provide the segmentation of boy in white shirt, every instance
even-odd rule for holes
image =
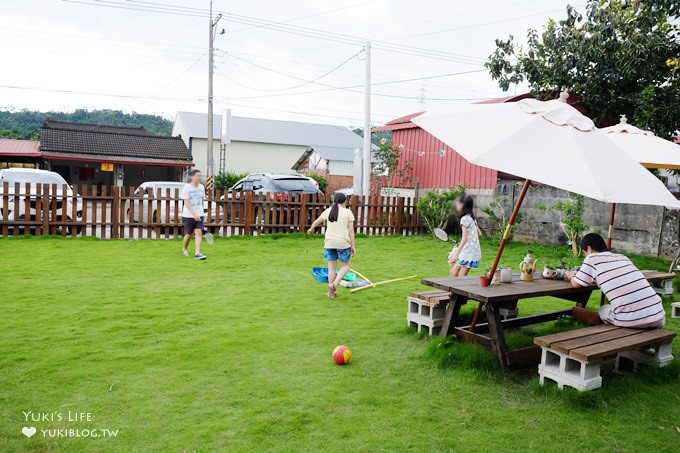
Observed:
[[[201,183],[202,177],[200,170],[194,169],[187,172],[191,181],[183,186],[180,196],[183,202],[182,215],[184,222],[185,232],[183,240],[183,256],[189,256],[188,247],[192,234],[195,235],[195,251],[194,258],[198,260],[204,260],[208,258],[201,253],[201,245],[204,227],[203,208],[203,201],[206,199],[205,188]]]

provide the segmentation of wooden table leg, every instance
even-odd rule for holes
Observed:
[[[593,291],[590,292],[582,293],[575,299],[576,305],[576,306],[581,308],[585,308],[591,296],[592,292]]]
[[[487,303],[485,307],[489,329],[489,333],[488,334],[491,339],[492,351],[502,368],[505,368],[509,365],[507,361],[508,346],[505,341],[504,332],[498,307]]]
[[[461,306],[467,302],[466,298],[462,296],[452,294],[450,301],[448,305],[440,332],[440,336],[448,336],[451,326],[455,326],[460,313]]]

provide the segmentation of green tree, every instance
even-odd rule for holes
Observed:
[[[481,211],[487,215],[489,230],[489,234],[493,235],[500,240],[504,234],[508,224],[512,209],[512,204],[509,209],[507,208],[503,198],[499,197],[495,197],[494,200],[485,206],[481,207]],[[515,228],[520,225],[524,218],[524,214],[521,210],[515,219],[514,226]],[[511,230],[508,240],[512,240],[513,234]]]
[[[216,190],[228,190],[240,180],[244,178],[249,174],[245,173],[238,173],[229,171],[231,172],[222,172],[215,176],[214,182],[214,186]]]
[[[379,145],[381,141],[387,140],[391,140],[392,135],[391,131],[382,131],[378,132],[371,132],[371,140],[374,145]],[[363,128],[356,127],[351,130],[355,133],[363,138]]]
[[[577,98],[585,113],[601,126],[617,120],[621,114],[626,114],[632,124],[649,129],[665,138],[671,138],[680,124],[680,110],[676,107],[680,94],[680,0],[648,0],[642,1],[620,0],[588,0],[584,16],[569,5],[566,10],[566,18],[558,21],[551,19],[541,33],[533,29],[528,30],[528,42],[526,46],[517,45],[511,35],[507,40],[496,39],[496,49],[486,65],[503,90],[508,90],[511,85],[527,82],[533,95],[540,99],[553,98],[561,89],[566,89]]]
[[[590,227],[583,219],[585,208],[583,196],[575,193],[568,193],[568,199],[557,202],[550,206],[540,205],[537,208],[557,213],[559,224],[569,241],[572,249],[572,253],[574,257],[579,256],[581,251],[579,245],[580,240],[584,233],[588,231]]]
[[[383,188],[395,184],[395,178],[398,178],[402,187],[411,187],[413,178],[413,161],[406,161],[401,164],[401,152],[399,148],[393,145],[391,140],[383,138],[378,143],[378,148],[373,153],[374,161],[373,168],[372,189],[379,194]]]
[[[427,192],[417,201],[417,208],[418,212],[423,218],[428,228],[432,233],[435,228],[445,228],[452,210],[454,200],[465,192],[465,187],[460,185],[453,188],[441,191],[433,190]]]
[[[166,136],[171,134],[173,122],[156,115],[142,114],[133,112],[127,113],[116,110],[92,110],[78,109],[73,112],[58,112],[54,111],[44,112],[25,110],[0,110],[0,130],[3,137],[38,140],[40,128],[47,119],[80,123],[88,123],[113,126],[136,127],[143,126],[151,135],[162,135]]]
[[[313,179],[318,183],[320,191],[325,194],[328,186],[328,182],[326,178],[323,176],[316,173],[311,173],[306,175],[308,177]]]

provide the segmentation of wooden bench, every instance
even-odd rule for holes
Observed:
[[[644,330],[617,327],[609,324],[601,325],[535,338],[534,343],[542,348],[541,362],[538,368],[541,386],[548,379],[556,382],[560,390],[566,385],[581,391],[595,389],[601,386],[600,366],[603,360],[616,357],[615,371],[621,372],[628,368],[636,370],[639,363],[657,366],[665,366],[673,360],[671,344],[677,334],[662,329]],[[654,354],[649,354],[639,350],[644,347],[654,347]]]

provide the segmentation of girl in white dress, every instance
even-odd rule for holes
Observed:
[[[473,198],[469,195],[462,195],[455,202],[457,214],[460,220],[460,224],[462,231],[462,236],[460,244],[453,250],[449,256],[449,264],[453,266],[450,272],[451,277],[466,276],[471,268],[478,268],[481,260],[481,249],[479,241],[480,232],[473,213]]]

